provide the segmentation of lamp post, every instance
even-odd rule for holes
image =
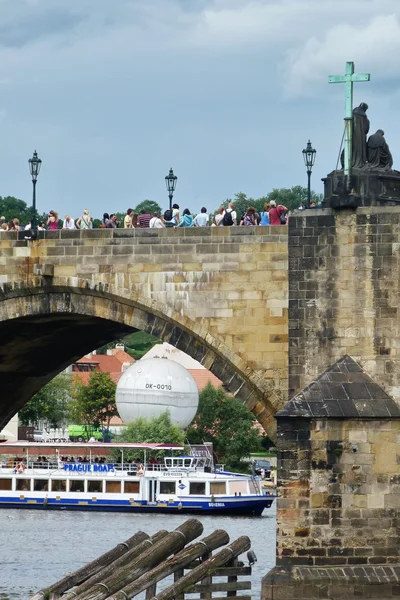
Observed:
[[[32,207],[31,230],[36,232],[37,228],[36,205],[36,186],[37,178],[39,174],[42,162],[38,157],[36,149],[33,154],[33,157],[29,159],[29,167],[32,178],[33,188],[33,203]]]
[[[305,149],[302,150],[302,152],[306,168],[307,168],[308,182],[308,187],[307,204],[306,208],[310,208],[311,192],[311,178],[312,168],[315,163],[316,154],[316,150],[312,148],[311,142],[309,140]]]
[[[177,181],[177,177],[174,173],[172,168],[171,167],[168,174],[165,178],[165,181],[168,192],[169,198],[169,205],[170,211],[172,208],[172,204],[173,194],[176,188]]]

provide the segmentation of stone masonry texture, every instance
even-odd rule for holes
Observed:
[[[289,385],[291,400],[277,413],[278,491],[277,564],[263,580],[262,597],[277,600],[356,598],[377,598],[384,600],[400,596],[400,481],[399,338],[398,310],[400,289],[399,269],[400,227],[400,209],[396,207],[371,207],[354,210],[324,210],[308,211],[290,218],[289,237]]]
[[[347,354],[354,358],[385,391],[397,401],[400,397],[400,307],[400,207],[371,207],[354,210],[347,209],[335,211],[328,209],[298,213],[289,219],[289,397],[304,388],[335,362]]]
[[[24,240],[24,232],[4,232],[0,234],[0,328],[2,341],[0,367],[0,427],[43,385],[65,366],[88,351],[135,329],[145,330],[189,353],[220,378],[228,389],[245,403],[273,438],[276,426],[273,414],[287,401],[288,292],[287,227],[240,227],[148,230],[124,230],[56,231],[40,232],[38,241]]]

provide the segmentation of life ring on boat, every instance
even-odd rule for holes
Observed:
[[[17,473],[22,473],[24,472],[26,467],[24,463],[23,462],[19,462],[16,466],[16,469]]]
[[[136,473],[138,475],[144,475],[144,468],[143,464],[139,464]]]

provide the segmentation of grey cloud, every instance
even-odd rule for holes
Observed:
[[[77,216],[86,205],[94,215],[111,209],[120,210],[148,196],[166,204],[164,177],[171,164],[178,176],[177,202],[194,210],[203,204],[212,210],[225,198],[241,190],[257,197],[275,187],[296,185],[306,179],[301,151],[309,137],[318,151],[312,186],[321,191],[319,179],[332,169],[336,161],[343,123],[343,93],[326,84],[332,52],[329,31],[347,20],[347,26],[360,28],[374,16],[385,15],[390,8],[396,9],[395,0],[223,0],[0,0],[0,42],[9,33],[8,46],[1,48],[0,79],[10,83],[1,87],[0,111],[2,138],[7,141],[0,149],[0,195],[14,194],[30,201],[31,187],[26,161],[36,147],[44,163],[37,188],[40,208],[54,208]],[[385,89],[385,104],[379,86],[375,86],[376,94],[369,111],[385,130],[395,158],[400,156],[400,136],[395,133],[397,101],[392,88]],[[356,64],[376,76],[383,68],[381,57],[371,65]],[[283,94],[289,84],[297,97],[295,102]],[[317,52],[309,52],[309,39],[318,40]],[[333,72],[342,72],[344,58],[341,54]],[[302,96],[303,82],[311,91],[306,101]],[[372,85],[362,89],[372,95]]]

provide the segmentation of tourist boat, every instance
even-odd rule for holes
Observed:
[[[77,443],[37,443],[5,442],[0,445],[0,502],[0,507],[15,508],[33,508],[108,511],[221,514],[240,515],[261,515],[264,509],[270,507],[275,497],[273,493],[263,492],[260,478],[226,471],[221,466],[213,465],[212,454],[207,446],[193,447],[188,455],[177,454],[183,447],[161,444]],[[145,461],[126,462],[127,453],[144,452]],[[169,453],[160,461],[146,458],[151,451]],[[111,461],[111,456],[115,456],[114,450],[118,450],[121,458],[120,462]],[[98,457],[107,452],[107,458]]]

